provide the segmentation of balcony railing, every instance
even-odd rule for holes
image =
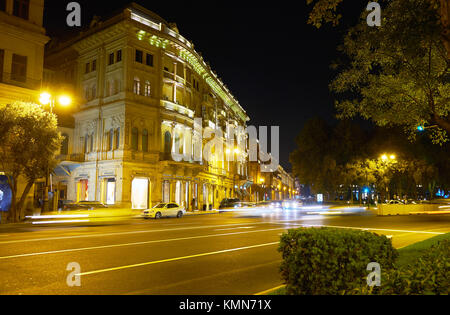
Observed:
[[[57,160],[61,161],[62,162],[74,162],[81,163],[85,162],[85,154],[69,154],[65,155],[61,155],[57,156]]]
[[[12,85],[24,88],[36,90],[40,89],[41,85],[41,80],[37,80],[22,76],[12,73],[0,72],[0,82],[6,84]]]

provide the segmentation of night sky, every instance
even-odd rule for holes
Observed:
[[[218,74],[244,108],[251,119],[248,125],[261,126],[280,126],[281,135],[280,144],[282,166],[290,172],[289,153],[295,149],[295,139],[305,122],[312,117],[319,116],[331,122],[335,115],[333,97],[327,87],[335,75],[329,65],[338,58],[337,47],[341,42],[347,26],[354,24],[367,5],[368,1],[354,0],[348,1],[341,9],[344,16],[343,25],[337,28],[326,26],[318,30],[307,23],[307,17],[311,7],[306,6],[306,0],[290,1],[211,1],[207,2],[195,1],[140,1],[135,2],[156,13],[169,22],[175,22],[183,36],[194,42],[196,49]],[[69,0],[45,0],[44,25],[47,29],[48,35],[62,37],[79,29],[71,29],[66,26],[66,6]],[[121,0],[109,1],[79,0],[82,10],[82,28],[88,26],[94,14],[102,17],[107,16],[130,2]]]

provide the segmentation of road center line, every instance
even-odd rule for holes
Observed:
[[[241,223],[237,224],[227,224],[223,225],[199,226],[193,227],[175,228],[152,230],[137,231],[123,232],[119,232],[96,234],[80,235],[70,236],[54,237],[44,238],[30,239],[20,240],[4,241],[0,242],[0,244],[10,244],[26,242],[50,241],[55,240],[60,240],[82,238],[89,238],[126,235],[141,234],[161,232],[169,232],[187,230],[202,229],[215,228],[235,226],[244,225],[248,225],[248,223]],[[256,222],[251,224],[255,225],[268,224],[277,224],[272,222]]]
[[[187,237],[170,239],[160,240],[156,240],[141,242],[129,243],[110,245],[99,246],[82,248],[77,248],[61,250],[23,254],[7,256],[0,257],[0,260],[4,260],[9,259],[36,256],[64,253],[72,252],[93,250],[132,246],[145,245],[149,244],[158,243],[178,241],[198,239],[204,238],[217,237],[239,235],[253,233],[274,231],[281,230],[285,230],[285,228],[276,228],[272,229],[260,230],[251,231],[239,232],[219,234],[213,234],[198,236]]]
[[[206,253],[192,255],[186,256],[167,259],[163,260],[148,262],[137,264],[117,267],[99,270],[83,273],[77,274],[74,276],[83,276],[96,274],[108,272],[121,270],[140,267],[157,264],[163,263],[183,260],[195,258],[208,256],[226,253],[239,251],[251,249],[277,245],[280,243],[278,242],[271,242],[273,243],[268,243],[255,245],[251,246],[237,248],[218,251]]]

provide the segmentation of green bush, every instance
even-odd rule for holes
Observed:
[[[373,289],[372,294],[393,295],[448,295],[450,291],[450,240],[444,240],[433,246],[422,256],[418,258],[416,262],[404,267],[382,273],[382,277],[381,287]]]
[[[363,231],[326,228],[291,230],[282,236],[279,250],[282,254],[283,260],[281,267],[281,274],[286,284],[286,294],[291,295],[327,295],[344,294],[363,286],[369,273],[366,269],[369,263],[376,262],[380,264],[384,270],[392,268],[398,255],[397,251],[393,247],[391,241],[386,237]]]

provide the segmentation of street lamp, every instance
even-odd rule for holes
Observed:
[[[50,108],[50,112],[53,113],[53,108],[55,107],[56,99],[53,95],[47,92],[42,92],[40,96],[39,101],[42,105],[47,106],[48,104]],[[60,94],[62,95],[57,96],[58,103],[63,106],[65,107],[69,106],[72,102],[72,101],[71,97],[65,94]]]
[[[44,106],[50,105],[49,106],[51,115],[52,113],[53,115],[53,110],[55,106],[56,100],[56,98],[51,94],[47,92],[42,92],[40,95],[39,102]],[[48,211],[48,200],[49,186],[48,184],[50,180],[50,192],[53,192],[52,178],[52,174],[50,173],[48,169],[47,168],[46,186],[45,190],[44,203],[44,209]],[[58,99],[58,103],[62,106],[66,107],[70,105],[72,102],[72,100],[70,96],[63,94],[62,94],[57,97]]]

